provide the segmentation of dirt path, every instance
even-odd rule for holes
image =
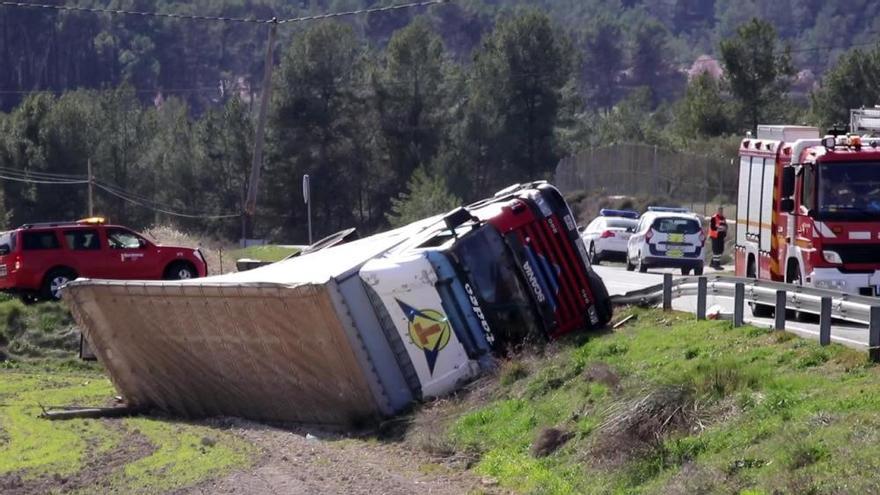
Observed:
[[[288,431],[250,422],[233,420],[225,425],[249,441],[265,449],[266,455],[251,468],[184,490],[182,494],[276,493],[281,494],[386,494],[390,495],[433,494],[502,493],[490,480],[482,479],[458,469],[454,469],[424,454],[410,450],[398,443],[385,443],[373,440],[345,439],[319,432],[315,438],[305,431]]]

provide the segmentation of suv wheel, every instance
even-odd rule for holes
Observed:
[[[167,268],[163,279],[170,280],[183,280],[195,278],[198,276],[194,268],[188,263],[179,262],[173,264]]]
[[[61,299],[61,287],[73,280],[77,277],[76,273],[69,269],[63,268],[51,270],[47,275],[44,280],[41,291],[41,295],[43,299],[57,301]]]
[[[637,260],[637,267],[639,272],[642,273],[646,273],[648,268],[648,267],[644,262],[642,256],[640,252],[638,259]]]
[[[597,256],[594,243],[590,243],[589,253],[589,257],[592,264],[596,265],[600,265],[601,261],[601,259]]]

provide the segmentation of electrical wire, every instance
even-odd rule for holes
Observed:
[[[119,193],[110,188],[98,183],[93,184],[100,189],[127,202],[162,213],[178,217],[200,219],[217,219],[236,218],[241,216],[241,213],[231,214],[198,214],[184,213],[166,209],[150,205],[138,200]]]
[[[89,182],[88,180],[63,180],[43,179],[20,177],[9,176],[5,175],[0,175],[0,179],[29,183],[40,184],[85,184]]]
[[[19,8],[27,8],[104,14],[177,19],[181,20],[229,22],[263,24],[288,24],[367,14],[428,6],[446,3],[451,0],[425,0],[423,1],[378,7],[360,9],[348,11],[327,13],[284,19],[273,18],[269,19],[215,16],[141,11],[65,5],[57,5],[15,1],[0,1],[0,6]]]

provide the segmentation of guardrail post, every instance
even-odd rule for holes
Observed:
[[[697,320],[706,320],[707,300],[707,294],[708,290],[707,285],[707,278],[702,276],[698,278],[697,310]]]
[[[820,330],[819,341],[821,346],[829,345],[831,342],[831,331],[832,309],[832,297],[821,297],[820,316]]]
[[[787,294],[785,290],[776,290],[775,311],[775,330],[785,330],[786,324],[786,314]]]
[[[744,310],[745,288],[744,284],[738,281],[735,285],[733,325],[735,327],[741,327],[744,323]]]
[[[868,346],[869,346],[869,358],[874,362],[880,361],[880,306],[872,306],[870,309],[870,320]]]
[[[671,311],[672,307],[672,273],[664,273],[663,278],[663,311]]]

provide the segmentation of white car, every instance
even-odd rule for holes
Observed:
[[[601,209],[599,217],[595,218],[581,233],[582,238],[588,250],[591,263],[599,265],[602,261],[615,259],[621,261],[626,258],[627,247],[629,238],[637,229],[639,215],[636,211]]]
[[[685,209],[673,208],[649,207],[649,211],[641,216],[636,232],[629,238],[626,263],[628,271],[633,271],[637,266],[640,272],[646,272],[648,268],[680,268],[682,275],[687,275],[692,271],[697,275],[702,275],[704,267],[704,249],[706,236],[703,231],[701,218]]]

